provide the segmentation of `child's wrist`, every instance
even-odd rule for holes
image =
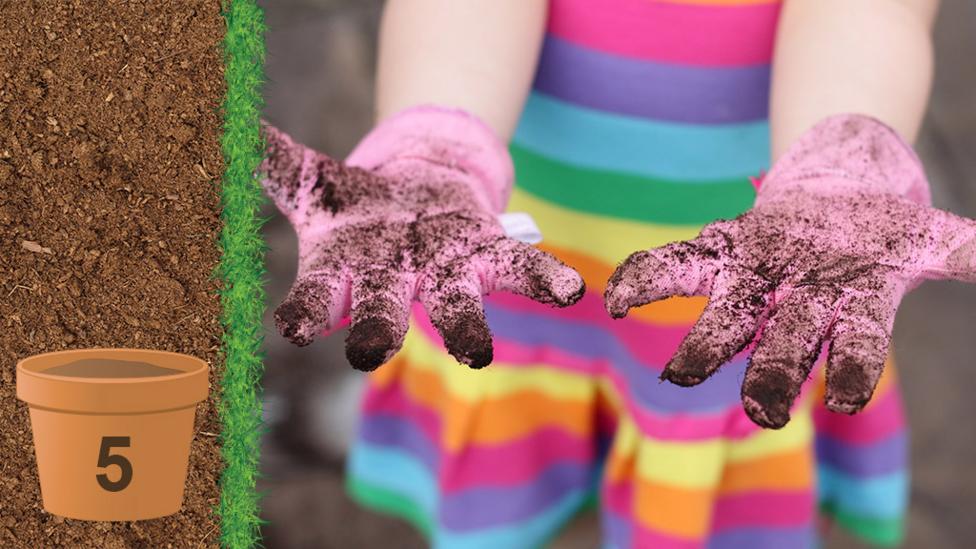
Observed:
[[[895,194],[923,204],[931,204],[929,185],[921,162],[911,146],[900,137],[894,129],[873,117],[857,114],[841,114],[825,118],[800,137],[762,178],[758,186],[759,198],[764,200],[781,192],[797,188],[824,193],[870,192]]]
[[[421,105],[404,110],[382,121],[368,133],[347,158],[347,164],[368,169],[376,169],[403,160],[422,160],[463,172],[477,181],[480,187],[474,190],[484,196],[493,210],[500,213],[507,203],[514,177],[514,168],[506,145],[487,124],[474,115],[462,110],[430,105]]]

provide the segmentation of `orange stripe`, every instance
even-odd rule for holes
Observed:
[[[608,456],[604,474],[604,482],[612,484],[618,484],[622,482],[630,482],[630,479],[636,475],[635,470],[635,454],[632,452],[619,453],[615,448]]]
[[[890,390],[895,387],[898,379],[897,370],[893,356],[890,353],[885,362],[885,366],[871,400],[867,404],[862,412],[869,410],[873,407],[875,402],[880,402],[882,397]],[[817,365],[819,372],[813,393],[813,403],[824,403],[826,387],[826,369],[823,363]]]
[[[652,323],[665,323],[670,325],[693,322],[697,320],[707,303],[707,297],[673,297],[637,308],[630,311],[628,316]],[[584,279],[588,289],[603,296],[608,281],[614,269],[589,255],[579,252],[557,247],[550,244],[542,243],[537,247],[552,254],[567,264],[575,268]]]
[[[715,493],[711,490],[691,490],[642,481],[638,481],[635,499],[635,513],[639,522],[647,528],[678,537],[693,539],[700,539],[704,537],[710,525]]]
[[[722,480],[719,486],[719,492],[725,494],[740,492],[766,490],[798,490],[811,488],[814,476],[814,460],[811,449],[800,448],[793,451],[742,462],[727,462]]]

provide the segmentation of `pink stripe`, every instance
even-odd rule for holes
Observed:
[[[612,368],[606,368],[604,374],[609,378],[628,411],[631,419],[643,435],[662,441],[698,441],[721,437],[731,439],[743,438],[755,432],[758,428],[745,414],[741,406],[737,403],[730,409],[717,411],[713,413],[677,413],[664,415],[656,413],[638,405],[633,398],[623,377]]]
[[[805,526],[809,524],[814,514],[814,496],[812,490],[786,493],[778,492],[752,492],[722,496],[717,499],[713,516],[712,532],[719,532],[732,529],[761,526],[765,528]]]
[[[588,291],[574,307],[556,308],[539,304],[527,298],[508,293],[498,292],[489,298],[492,305],[514,312],[530,314],[544,322],[546,317],[597,327],[613,335],[628,351],[636,360],[656,371],[661,371],[691,328],[691,324],[671,326],[646,323],[631,317],[620,319],[611,318],[605,308],[602,296]]]
[[[885,439],[905,429],[906,423],[898,385],[891,384],[884,395],[880,396],[878,401],[873,402],[867,410],[853,416],[831,412],[823,406],[817,406],[814,411],[814,419],[818,435],[836,439],[852,445],[868,445]]]
[[[391,415],[408,419],[423,432],[426,437],[440,447],[441,420],[437,411],[415,402],[406,393],[401,383],[395,382],[385,387],[379,387],[375,385],[369,385],[363,398],[362,415]]]
[[[477,486],[499,487],[524,484],[533,481],[547,468],[556,463],[576,462],[584,465],[594,462],[595,441],[583,439],[556,428],[546,428],[513,442],[490,446],[470,446],[442,463],[441,486],[444,491],[450,493]]]
[[[599,2],[588,0],[552,0],[548,31],[559,37],[586,47],[608,53],[654,61],[710,66],[738,66],[770,63],[780,3],[732,6],[681,4],[638,0],[606,0]]]
[[[814,505],[814,492],[807,490],[787,493],[755,492],[717,497],[713,515],[711,532],[716,533],[737,528],[756,527],[768,528],[806,526],[813,519]],[[603,485],[601,502],[607,506],[607,510],[629,521],[633,521],[633,483],[628,481]],[[676,538],[632,522],[634,528],[633,537],[634,547],[675,548],[701,548],[701,541]]]
[[[455,453],[447,452],[440,443],[439,429],[440,421],[436,413],[423,405],[413,402],[400,385],[395,383],[386,388],[370,387],[365,397],[363,411],[364,415],[389,415],[412,423],[420,429],[428,439],[434,442],[440,456],[439,487],[444,493],[451,493],[477,486],[508,486],[524,484],[533,480],[552,464],[572,462],[584,464],[594,461],[595,441],[581,438],[558,428],[551,427],[538,430],[527,436],[514,441],[495,445],[470,445]]]
[[[593,376],[598,375],[604,368],[596,361],[570,353],[556,347],[547,345],[541,346],[528,346],[508,340],[500,339],[494,339],[495,361],[513,364],[542,364],[554,366],[561,370],[578,374]]]
[[[608,510],[622,517],[630,518],[632,515],[631,509],[633,498],[633,483],[628,480],[614,483],[604,481],[602,488],[601,504],[605,504]]]

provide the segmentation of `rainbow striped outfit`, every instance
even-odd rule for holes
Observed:
[[[424,531],[436,548],[512,548],[541,546],[581,509],[596,499],[600,507],[606,548],[798,548],[815,546],[817,506],[865,539],[884,545],[899,541],[907,496],[907,441],[899,393],[893,374],[887,373],[866,411],[854,416],[836,415],[822,408],[822,367],[800,398],[789,425],[780,431],[759,430],[743,413],[738,393],[747,357],[739,356],[696,389],[658,382],[659,373],[703,308],[705,298],[674,298],[632,311],[627,319],[612,321],[602,307],[602,292],[614,265],[633,251],[694,237],[705,223],[747,211],[755,196],[748,177],[768,167],[769,141],[767,114],[771,52],[780,3],[761,0],[552,0],[544,47],[533,89],[511,147],[518,178],[509,209],[531,213],[546,236],[542,247],[581,271],[589,289],[579,304],[561,311],[507,293],[488,297],[485,309],[495,338],[495,363],[477,372],[459,365],[447,354],[423,311],[417,307],[403,351],[369,378],[357,441],[350,455],[348,485],[353,496],[364,504],[405,517]]]

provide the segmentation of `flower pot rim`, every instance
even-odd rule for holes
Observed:
[[[16,397],[30,406],[72,413],[118,414],[161,412],[195,405],[208,397],[210,368],[207,362],[193,356],[175,352],[132,348],[85,348],[37,354],[17,361]],[[142,361],[159,366],[183,370],[179,373],[142,377],[110,377],[98,378],[45,374],[43,370],[86,357]]]
[[[157,383],[162,380],[176,380],[197,375],[209,368],[209,364],[205,361],[194,356],[175,352],[142,348],[128,348],[94,347],[90,348],[75,349],[47,352],[29,356],[18,361],[17,366],[18,372],[28,376],[51,380],[57,380],[83,384],[136,384]],[[127,355],[132,353],[141,353],[159,356],[165,356],[189,363],[196,362],[193,368],[179,373],[154,376],[138,377],[84,377],[50,374],[43,373],[46,370],[36,370],[32,368],[36,363],[43,363],[52,358],[63,355],[83,355],[90,354],[97,355],[101,358],[111,354]],[[77,360],[85,357],[76,356]],[[49,364],[47,368],[55,367]]]

